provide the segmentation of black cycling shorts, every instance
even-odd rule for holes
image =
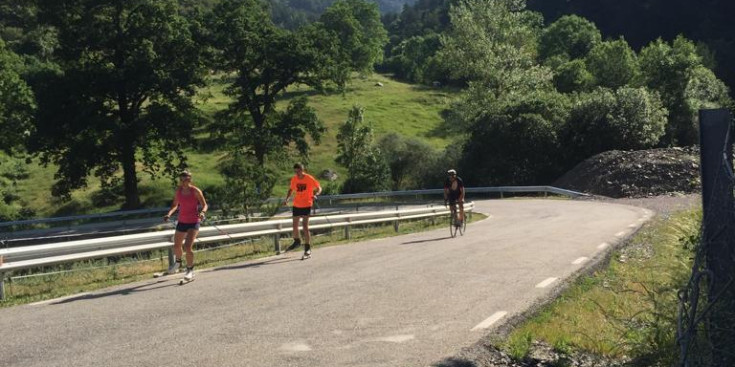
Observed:
[[[184,223],[178,222],[176,226],[176,231],[181,232],[186,232],[191,229],[199,230],[200,226],[200,222],[194,223]]]
[[[294,207],[292,208],[293,217],[295,217],[310,216],[311,212],[311,207],[302,208]]]

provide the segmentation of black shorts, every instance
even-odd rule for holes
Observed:
[[[301,208],[295,207],[292,208],[293,217],[310,216],[311,212],[311,207]]]
[[[200,222],[194,223],[183,223],[179,222],[176,226],[176,231],[181,232],[187,232],[187,231],[192,229],[199,230],[200,226]]]
[[[455,194],[450,192],[450,193],[448,196],[448,201],[450,204],[454,204],[459,202],[460,196],[459,192]]]

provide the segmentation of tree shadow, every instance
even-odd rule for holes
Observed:
[[[446,236],[448,237],[433,238],[435,239],[420,240],[412,241],[401,243],[401,245],[408,245],[425,243],[432,242],[436,242],[445,240],[453,238],[450,236]]]
[[[151,282],[148,283],[101,293],[87,294],[61,300],[60,301],[51,303],[51,305],[57,305],[80,301],[96,299],[118,295],[129,295],[129,294],[142,292],[160,289],[177,285],[177,283],[162,284],[176,279],[171,278],[167,279],[162,279]]]

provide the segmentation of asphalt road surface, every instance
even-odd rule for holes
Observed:
[[[312,259],[301,261],[299,252],[200,272],[192,283],[179,287],[178,276],[136,283],[58,300],[0,310],[0,366],[293,366],[429,366],[478,340],[491,329],[528,308],[613,245],[635,231],[653,213],[641,208],[599,202],[560,200],[499,200],[477,202],[477,210],[492,217],[469,225],[465,236],[452,239],[446,229],[347,245],[315,249]]]

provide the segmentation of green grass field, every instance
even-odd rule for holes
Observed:
[[[365,107],[366,120],[372,123],[377,138],[391,132],[423,139],[438,149],[444,148],[451,138],[436,132],[442,121],[440,113],[456,95],[456,91],[412,85],[399,82],[382,75],[376,74],[366,77],[356,77],[348,84],[345,93],[320,94],[306,87],[292,87],[278,104],[283,108],[295,95],[308,94],[310,106],[314,107],[327,128],[321,144],[313,147],[307,169],[314,174],[326,169],[337,170],[341,182],[345,177],[344,170],[335,164],[334,159],[337,149],[336,135],[339,125],[346,120],[348,111],[355,103]],[[103,205],[94,199],[100,188],[99,182],[92,176],[89,181],[89,187],[74,192],[71,201],[63,202],[52,197],[50,191],[54,181],[55,166],[44,167],[39,164],[37,159],[26,165],[29,178],[17,181],[13,189],[20,199],[14,205],[19,205],[34,211],[37,217],[105,212],[119,209],[121,202]],[[189,148],[187,155],[189,168],[194,174],[195,183],[205,191],[223,183],[224,179],[217,171],[217,165],[226,152],[214,147],[206,147],[208,135],[205,126],[197,131],[197,137],[205,145],[201,151]],[[151,179],[147,174],[139,172],[141,197],[145,207],[165,206],[170,201],[174,185],[169,178]],[[197,100],[199,108],[206,114],[213,116],[216,112],[225,108],[230,99],[223,92],[225,86],[216,78],[207,89],[202,90]],[[279,181],[272,195],[279,196],[284,195],[291,172],[290,164],[282,164],[278,169],[284,172]],[[376,86],[379,81],[383,87]]]

